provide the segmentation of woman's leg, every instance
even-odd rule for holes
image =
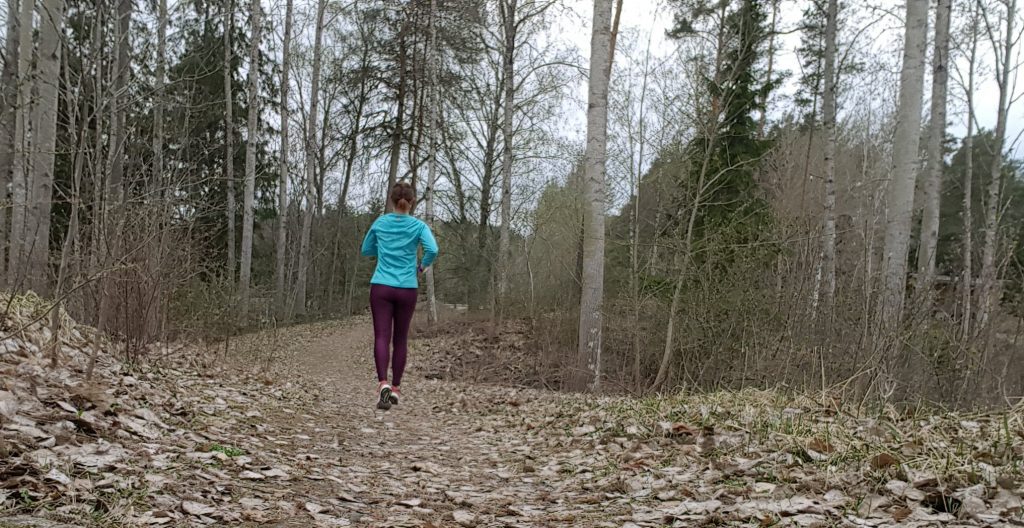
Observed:
[[[392,332],[392,324],[394,313],[394,307],[388,295],[388,287],[379,285],[371,285],[370,298],[371,311],[373,320],[375,342],[374,347],[374,356],[378,382],[386,381],[389,359],[389,344]]]
[[[393,345],[393,386],[398,387],[405,369],[408,349],[407,344],[409,330],[415,309],[418,293],[418,289],[395,289]]]

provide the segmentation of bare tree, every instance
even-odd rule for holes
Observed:
[[[281,129],[278,192],[278,216],[276,250],[275,281],[276,304],[280,315],[286,313],[285,293],[287,252],[287,236],[289,161],[289,134],[290,118],[289,95],[290,83],[289,78],[291,67],[291,42],[293,18],[293,0],[286,0],[286,11],[284,27],[282,63],[280,85],[280,104],[279,109]]]
[[[50,283],[49,248],[50,222],[54,173],[58,98],[60,78],[64,9],[64,0],[44,0],[42,4],[36,65],[37,72],[36,79],[38,94],[38,103],[33,109],[32,118],[33,135],[32,188],[34,232],[29,248],[29,286],[44,296],[49,293]],[[123,14],[120,5],[118,14],[126,18],[131,14]],[[127,29],[127,22],[123,20],[120,26]]]
[[[920,297],[925,313],[929,312],[932,299],[931,291],[935,280],[942,175],[944,166],[943,145],[945,139],[947,110],[949,46],[952,5],[952,0],[939,0],[937,7],[932,70],[931,119],[928,129],[927,156],[926,170],[922,186],[924,203],[918,257],[918,273],[916,290],[923,293]]]
[[[430,102],[428,126],[428,182],[424,193],[426,209],[426,219],[429,226],[433,229],[435,218],[434,190],[436,185],[437,165],[437,137],[439,125],[438,118],[440,99],[438,95],[438,54],[436,18],[438,14],[436,0],[431,0],[429,18],[429,44],[427,65],[430,77],[428,86]],[[432,268],[426,271],[426,280],[428,303],[428,320],[431,325],[437,322],[437,312],[434,277]]]
[[[974,99],[978,57],[980,10],[980,3],[976,0],[969,0],[970,10],[970,19],[967,40],[967,67],[966,78],[958,71],[958,78],[964,91],[967,109],[967,129],[963,144],[965,152],[963,180],[964,195],[962,204],[963,238],[961,245],[962,275],[960,289],[962,315],[961,322],[961,335],[967,337],[971,335],[973,314],[973,211],[974,153],[975,115],[975,99]]]
[[[29,187],[27,179],[30,166],[29,154],[30,149],[28,129],[31,98],[31,60],[34,50],[32,39],[34,29],[33,24],[34,0],[23,0],[21,4],[19,27],[18,64],[16,77],[18,86],[14,120],[14,135],[15,149],[12,167],[11,199],[12,203],[8,261],[8,284],[13,287],[18,287],[24,279],[26,248],[26,225]]]
[[[303,211],[303,218],[295,293],[295,313],[306,314],[307,277],[311,261],[310,256],[310,239],[313,217],[316,211],[316,193],[315,170],[317,158],[317,144],[316,129],[318,113],[323,41],[324,19],[327,4],[327,0],[318,0],[313,55],[309,111],[307,117],[307,128],[305,134],[305,207]]]
[[[914,188],[918,167],[918,150],[919,146],[928,19],[928,2],[909,0],[906,4],[906,23],[896,128],[893,140],[893,160],[888,182],[885,231],[882,270],[883,283],[877,313],[883,331],[881,336],[885,338],[892,337],[902,318],[906,288],[906,270],[913,211]]]
[[[513,138],[513,121],[515,86],[514,66],[516,47],[516,34],[518,26],[517,15],[517,0],[500,0],[499,8],[503,22],[504,34],[502,54],[503,58],[503,75],[505,79],[502,128],[503,132],[501,222],[497,263],[498,267],[498,291],[496,296],[498,308],[495,315],[500,318],[500,314],[504,309],[508,287],[508,266],[510,238],[512,162]]]
[[[234,17],[234,0],[227,0],[225,5],[223,45],[224,102],[225,106],[224,123],[225,144],[224,151],[224,176],[227,190],[226,199],[227,255],[226,276],[228,284],[234,284],[234,273],[236,264],[235,247],[235,219],[236,213],[234,171],[234,131],[233,108],[234,104],[232,90],[232,36]]]
[[[388,186],[386,192],[386,211],[392,211],[394,206],[390,199],[390,192],[396,183],[401,154],[401,147],[404,130],[404,122],[407,76],[406,70],[407,52],[406,38],[405,34],[406,30],[404,23],[398,34],[398,57],[399,79],[396,97],[397,105],[394,124],[391,136],[390,156],[388,174]]]
[[[607,210],[605,182],[605,169],[607,138],[607,114],[609,75],[613,51],[611,44],[612,0],[594,0],[594,9],[590,60],[587,119],[587,143],[585,157],[584,195],[585,201],[582,287],[579,330],[579,353],[581,358],[586,358],[592,377],[591,390],[600,390],[601,367],[604,283],[605,214]]]
[[[0,105],[9,110],[0,114],[0,202],[7,208],[8,190],[11,183],[16,141],[15,134],[15,115],[17,111],[17,100],[18,92],[17,79],[19,32],[19,0],[8,0],[2,74],[0,72]],[[0,216],[0,285],[6,285],[6,248],[8,240],[6,209]]]
[[[836,231],[835,210],[836,204],[835,171],[837,96],[836,49],[838,18],[838,0],[828,0],[826,19],[824,65],[823,122],[823,126],[826,138],[824,149],[824,201],[821,260],[823,289],[822,302],[827,321],[832,319],[833,315],[836,285]]]
[[[997,119],[987,193],[985,204],[985,219],[980,276],[980,289],[978,297],[976,314],[977,330],[983,331],[989,323],[993,312],[998,304],[1000,290],[997,284],[998,276],[996,258],[998,247],[998,213],[1001,203],[1001,191],[1007,123],[1017,65],[1014,64],[1014,48],[1020,37],[1015,31],[1017,12],[1017,0],[999,0],[1005,8],[1004,32],[1001,39],[988,19],[989,11],[983,13],[983,18],[991,45],[995,53],[995,78],[999,91],[997,107]]]
[[[256,175],[257,126],[260,109],[258,81],[260,36],[261,31],[260,0],[253,0],[251,4],[250,24],[252,33],[250,45],[248,80],[248,110],[245,185],[243,199],[243,215],[240,280],[239,286],[243,318],[248,314],[250,297],[253,239],[255,181]]]

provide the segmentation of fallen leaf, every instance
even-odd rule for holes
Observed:
[[[210,506],[201,503],[190,501],[182,501],[181,508],[184,512],[194,516],[206,516],[216,511],[216,509]]]

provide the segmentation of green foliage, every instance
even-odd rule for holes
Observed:
[[[695,137],[683,149],[663,154],[681,179],[677,184],[690,194],[678,204],[684,211],[695,204],[699,207],[695,228],[695,240],[719,237],[726,231],[732,232],[724,237],[727,242],[742,243],[755,240],[769,219],[766,204],[758,189],[754,176],[771,143],[758,136],[755,114],[764,110],[763,103],[773,87],[772,82],[763,79],[758,68],[767,34],[765,6],[761,0],[743,0],[737,8],[726,13],[722,29],[721,66],[706,81],[708,95],[710,100],[709,111]],[[681,231],[689,227],[677,226]]]
[[[965,142],[954,154],[950,164],[944,172],[943,190],[940,206],[940,227],[937,254],[937,263],[942,274],[958,274],[962,270],[963,216],[964,179],[966,154]],[[972,237],[974,248],[974,271],[980,270],[981,245],[985,226],[985,203],[987,199],[995,142],[993,131],[982,131],[974,137],[972,191]],[[1024,247],[1021,243],[1024,238],[1024,182],[1021,178],[1022,161],[1018,160],[1008,160],[1004,158],[1002,197],[1005,207],[1001,209],[1000,224],[1003,236],[1013,244],[1011,261],[1024,262]]]
[[[245,451],[239,448],[234,447],[230,446],[224,446],[219,444],[215,444],[210,447],[210,452],[218,452],[223,454],[229,457],[236,457],[244,455]]]

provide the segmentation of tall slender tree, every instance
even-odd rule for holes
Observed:
[[[26,264],[24,260],[26,256],[25,240],[27,233],[26,219],[29,195],[28,174],[30,167],[30,137],[28,133],[30,104],[32,99],[31,60],[34,50],[32,37],[34,32],[33,21],[35,0],[22,0],[19,18],[17,84],[17,96],[14,111],[14,135],[15,149],[11,172],[11,222],[8,255],[8,285],[17,288],[23,285]]]
[[[324,18],[328,0],[318,0],[313,53],[312,73],[309,109],[305,134],[305,199],[300,244],[299,258],[295,291],[295,313],[306,314],[306,303],[308,271],[311,263],[310,254],[310,239],[313,217],[316,211],[316,177],[315,170],[317,159],[317,125],[319,112],[320,82],[322,65]]]
[[[611,44],[612,0],[594,0],[594,9],[590,56],[584,184],[584,213],[582,282],[578,344],[580,357],[585,358],[592,377],[590,385],[591,390],[598,391],[601,385],[601,370],[604,282],[605,216],[607,209],[605,179],[606,165],[609,72],[613,51]]]
[[[429,44],[428,53],[429,83],[428,87],[429,93],[428,146],[428,180],[424,194],[426,209],[425,217],[429,226],[434,229],[435,217],[435,207],[434,200],[437,171],[437,138],[439,126],[438,120],[440,101],[439,93],[438,76],[439,53],[437,39],[437,0],[431,0],[429,18]],[[428,303],[428,322],[434,325],[437,321],[437,312],[434,275],[433,268],[426,270],[426,280]]]
[[[275,291],[277,308],[280,315],[286,315],[285,289],[286,285],[287,239],[288,202],[290,122],[290,108],[289,104],[291,59],[291,47],[293,16],[293,0],[286,0],[286,10],[284,26],[282,61],[280,83],[280,103],[279,107],[280,123],[280,142],[278,188],[278,214],[275,269]]]
[[[980,1],[970,1],[970,18],[968,40],[966,80],[963,85],[967,109],[967,131],[964,139],[965,159],[963,177],[964,194],[962,203],[963,237],[961,248],[962,267],[961,292],[962,317],[961,322],[961,336],[966,337],[971,336],[973,316],[973,287],[975,283],[973,272],[973,202],[974,168],[975,86],[977,67],[978,48],[980,37],[979,31],[980,19]]]
[[[516,49],[517,11],[518,0],[500,0],[499,7],[503,23],[503,44],[502,55],[503,75],[506,80],[504,84],[504,96],[502,126],[503,134],[501,204],[501,223],[497,263],[498,269],[497,315],[503,312],[508,290],[511,207],[513,140],[513,123],[514,101],[516,85],[514,71],[514,65]]]
[[[254,205],[256,174],[256,156],[259,145],[257,138],[257,128],[260,105],[258,80],[261,26],[261,9],[260,0],[253,0],[251,4],[250,23],[252,34],[250,44],[248,80],[248,114],[246,147],[245,184],[243,198],[243,215],[241,261],[239,285],[243,318],[248,313],[250,297],[253,243]]]
[[[1003,32],[1001,40],[992,27],[992,24],[986,23],[991,45],[995,53],[995,79],[998,86],[997,119],[994,139],[995,143],[986,194],[981,267],[980,272],[980,287],[976,311],[977,325],[976,330],[981,331],[986,328],[997,305],[1001,293],[997,283],[998,277],[996,258],[998,247],[999,210],[1001,206],[1001,189],[1003,182],[1003,170],[1007,125],[1016,69],[1014,62],[1014,49],[1021,35],[1014,33],[1018,15],[1017,8],[1017,0],[1001,0],[1005,10],[1003,24]]]
[[[835,171],[837,100],[837,84],[836,61],[838,14],[838,0],[828,0],[825,35],[824,70],[823,118],[822,122],[825,134],[824,159],[824,202],[822,240],[822,303],[826,318],[830,320],[833,315],[836,289],[836,234],[835,211],[836,202]]]
[[[893,158],[888,182],[885,231],[882,270],[882,291],[878,299],[879,307],[877,313],[882,331],[880,335],[887,339],[892,337],[902,319],[906,286],[907,261],[913,212],[914,187],[918,170],[918,151],[919,147],[928,20],[928,1],[907,1],[906,8],[903,61],[900,79],[899,103],[893,145]]]
[[[232,35],[234,23],[234,0],[226,0],[223,25],[223,65],[224,99],[224,176],[226,187],[226,202],[227,254],[226,273],[227,283],[233,285],[236,262],[236,245],[235,226],[236,216],[234,166],[234,120],[233,115],[234,99],[232,87],[232,44]]]
[[[63,45],[63,22],[65,6],[63,0],[44,0],[42,4],[36,65],[36,79],[38,94],[38,104],[34,106],[32,114],[33,141],[32,182],[33,213],[34,231],[29,248],[29,286],[42,295],[48,295],[51,286],[49,249],[57,125],[58,91],[60,84],[61,56]],[[122,22],[122,28],[126,28],[128,23]]]
[[[917,267],[918,274],[916,287],[926,314],[930,309],[932,298],[931,293],[936,273],[936,261],[939,227],[942,175],[945,164],[943,148],[946,132],[948,85],[949,42],[952,11],[952,0],[939,0],[937,5],[933,55],[932,56],[932,83],[930,121],[927,133],[927,158],[922,186],[923,209]]]
[[[15,151],[15,114],[17,110],[17,97],[18,91],[17,80],[19,30],[19,0],[7,0],[3,69],[0,73],[0,103],[7,111],[0,113],[0,204],[3,204],[4,212],[0,214],[0,286],[6,285],[6,252],[8,240],[8,224],[7,220],[8,190],[11,183]]]

